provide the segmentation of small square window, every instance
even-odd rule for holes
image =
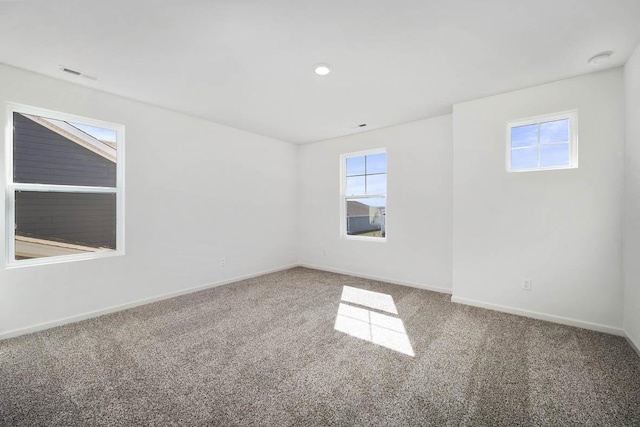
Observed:
[[[552,169],[562,169],[577,168],[578,164],[577,129],[577,111],[562,113],[509,122],[507,126],[506,169],[510,172],[533,171]]]

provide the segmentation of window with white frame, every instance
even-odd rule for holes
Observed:
[[[507,126],[507,171],[513,172],[576,168],[578,164],[577,111],[571,111],[509,122]]]
[[[20,266],[109,256],[124,253],[124,126],[16,104],[7,104],[8,122],[6,139],[6,172],[7,266]]]
[[[342,220],[342,235],[351,238],[384,241],[387,235],[386,219],[387,181],[387,156],[385,148],[363,152],[345,154],[341,155]]]

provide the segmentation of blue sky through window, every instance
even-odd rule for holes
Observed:
[[[386,153],[379,153],[381,154],[367,155],[366,158],[366,174],[377,174],[381,173],[386,174],[387,170],[386,163]]]
[[[511,147],[516,148],[529,146],[536,145],[538,140],[538,123],[533,125],[521,126],[515,127],[511,129]]]
[[[377,154],[352,157],[346,158],[346,191],[348,195],[365,195],[386,194],[387,189],[386,158],[386,153],[381,153]]]
[[[528,169],[534,169],[540,167],[547,167],[566,166],[570,164],[569,119],[560,120],[538,123],[511,128],[511,170]]]
[[[564,165],[568,165],[570,161],[569,152],[569,144],[553,144],[555,145],[541,146],[540,149],[540,167],[550,167]]]
[[[550,143],[569,142],[569,123],[568,119],[542,123],[540,125],[540,143],[543,144]]]
[[[117,134],[115,130],[103,128],[82,124],[72,122],[68,122],[68,123],[95,138],[101,141],[107,142],[116,143],[116,136]]]
[[[350,157],[346,159],[347,171],[347,176],[361,175],[365,175],[365,156],[360,156],[356,157]]]
[[[349,157],[346,160],[346,176],[351,177],[349,176],[376,174],[386,174],[387,165],[386,157],[386,153],[375,154],[363,156]]]
[[[387,158],[386,153],[378,153],[369,155],[350,157],[346,158],[346,195],[386,195],[387,189]],[[386,203],[385,198],[355,198],[351,199],[370,206],[383,207]]]

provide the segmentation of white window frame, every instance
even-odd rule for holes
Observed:
[[[124,125],[117,124],[70,114],[15,103],[6,102],[5,156],[5,182],[6,262],[5,267],[10,268],[61,263],[67,262],[125,255],[124,190],[125,154],[124,145]],[[116,162],[116,187],[102,187],[59,185],[14,183],[13,178],[13,119],[14,113],[20,113],[78,123],[112,130],[116,132],[117,157]],[[102,252],[62,255],[48,257],[19,260],[15,260],[15,192],[20,190],[46,192],[109,194],[116,194],[116,249]]]
[[[374,149],[342,154],[340,156],[340,236],[348,240],[375,242],[383,243],[387,241],[388,231],[388,204],[388,180],[387,183],[387,194],[362,195],[360,194],[347,194],[346,189],[347,182],[346,171],[346,164],[347,158],[386,153],[387,155],[387,179],[389,166],[387,148],[379,148]],[[362,236],[352,235],[347,234],[346,219],[346,203],[348,198],[385,198],[385,237]]]
[[[531,117],[508,122],[506,128],[506,170],[513,173],[551,170],[570,169],[578,168],[578,111],[576,110],[562,112]],[[561,120],[569,119],[569,165],[530,168],[522,169],[511,169],[511,156],[512,152],[511,143],[511,128],[532,125]],[[539,137],[540,134],[538,129],[538,162],[539,164],[540,150]]]

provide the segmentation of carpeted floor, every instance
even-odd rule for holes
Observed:
[[[625,426],[640,425],[640,359],[623,338],[451,303],[448,295],[302,268],[296,268],[9,340],[0,342],[0,424],[10,426],[140,425],[363,426],[408,426],[451,425],[482,426],[572,425]]]

